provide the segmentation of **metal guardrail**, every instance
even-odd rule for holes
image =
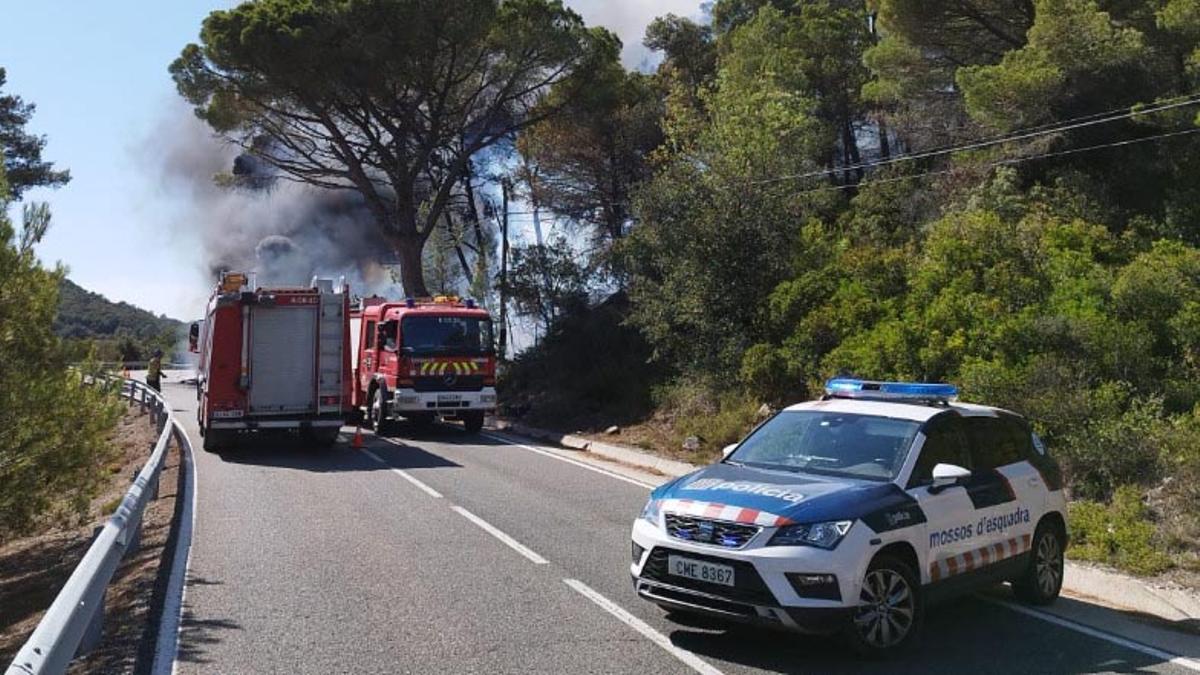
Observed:
[[[120,385],[120,397],[138,404],[150,413],[160,433],[151,455],[139,473],[117,509],[97,533],[91,545],[31,635],[6,671],[6,675],[55,674],[64,673],[77,654],[87,653],[98,645],[102,635],[107,587],[125,555],[137,551],[140,543],[143,512],[149,501],[157,498],[159,477],[165,461],[170,440],[174,434],[183,452],[188,452],[186,433],[173,418],[169,406],[160,394],[140,382],[103,376],[98,378],[84,376],[84,384]]]

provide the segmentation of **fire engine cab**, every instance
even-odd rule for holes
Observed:
[[[402,417],[419,426],[428,425],[438,418],[462,421],[468,432],[475,433],[482,428],[485,414],[494,411],[496,403],[495,376],[496,361],[490,315],[471,300],[462,301],[455,297],[441,296],[435,298],[394,302],[377,297],[365,298],[351,316],[351,340],[355,369],[353,401],[377,433],[388,433],[392,419]]]
[[[351,410],[351,364],[349,344],[349,294],[344,282],[336,286],[331,279],[314,278],[310,287],[256,288],[252,274],[224,272],[208,304],[205,319],[191,326],[191,350],[199,354],[197,369],[198,423],[206,450],[221,450],[244,434],[269,430],[295,432],[318,445],[333,445]]]

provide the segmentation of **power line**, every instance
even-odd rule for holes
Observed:
[[[985,164],[985,168],[1017,164],[1029,161],[1131,145],[1174,137],[1200,133],[1200,127],[1173,132],[1169,132],[1141,138],[1125,140],[1027,156],[994,161]],[[886,178],[853,185],[829,185],[800,191],[794,194],[806,194],[832,190],[837,191],[928,177],[952,173],[957,169],[944,169],[916,174]]]
[[[869,162],[862,162],[841,167],[751,181],[753,185],[769,184],[786,181],[827,176],[847,171],[872,168],[971,150],[976,150],[1015,141],[1026,140],[1086,127],[1098,125],[1200,103],[1200,94],[1194,93],[1186,96],[1149,105],[1143,109],[1135,111],[1124,108],[1117,112],[1096,113],[1008,133],[1003,135],[956,146],[948,146],[936,149],[899,155]]]

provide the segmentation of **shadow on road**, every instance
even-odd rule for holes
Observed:
[[[876,662],[854,657],[840,637],[814,637],[741,626],[723,627],[671,615],[679,627],[668,635],[675,645],[714,660],[718,668],[723,661],[779,673],[959,673],[968,668],[973,675],[984,673],[1045,673],[1140,672],[1164,664],[1162,660],[1032,618],[1028,618],[974,597],[932,607],[928,615],[922,642],[897,658]],[[1088,644],[1080,649],[1080,640]]]
[[[216,453],[224,462],[299,470],[320,473],[373,471],[381,468],[378,464],[358,452],[353,451],[342,441],[330,447],[322,447],[295,437],[279,434],[247,434],[230,446]]]
[[[185,609],[181,619],[179,631],[177,661],[191,663],[207,663],[211,661],[205,657],[207,647],[222,641],[222,634],[232,630],[242,630],[241,624],[229,619],[205,619],[196,617],[191,610]],[[223,582],[190,575],[187,581],[187,587],[223,585]]]

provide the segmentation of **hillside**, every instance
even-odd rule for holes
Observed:
[[[53,325],[54,332],[65,340],[72,352],[85,350],[87,343],[95,343],[101,360],[140,360],[156,347],[169,351],[183,335],[184,323],[164,316],[159,316],[125,302],[114,302],[99,294],[86,290],[68,279],[63,279],[60,287],[59,310]]]

